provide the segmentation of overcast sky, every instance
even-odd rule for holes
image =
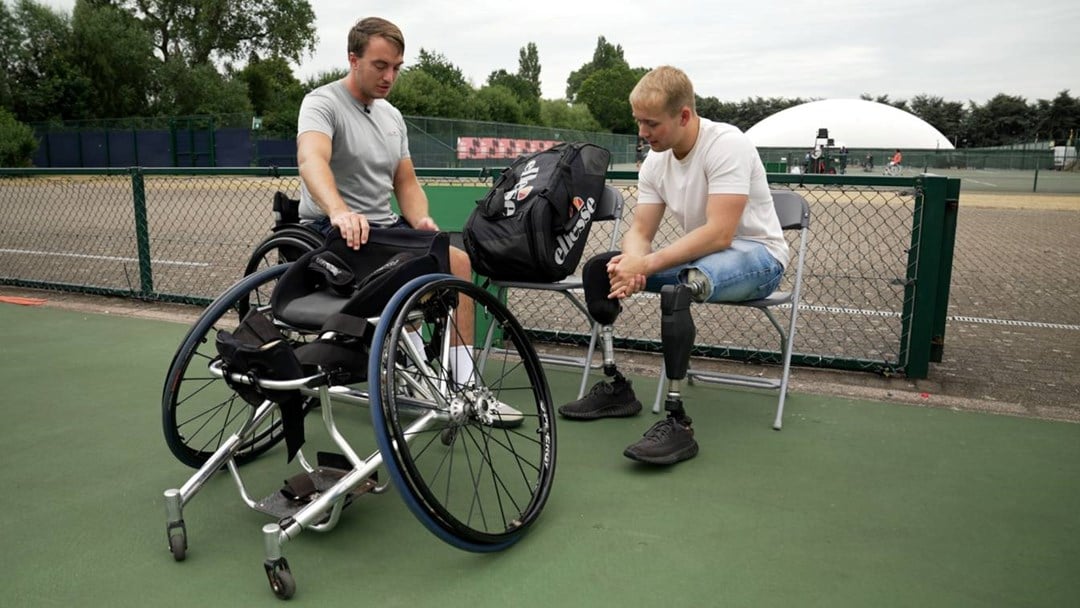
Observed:
[[[689,73],[698,94],[732,102],[750,97],[855,98],[864,93],[906,100],[923,93],[954,101],[983,103],[997,93],[1020,95],[1028,100],[1051,99],[1065,88],[1076,98],[1080,90],[1080,0],[865,0],[752,0],[736,3],[719,0],[544,0],[537,2],[513,2],[505,0],[312,0],[319,40],[316,51],[296,69],[300,79],[346,65],[346,32],[360,16],[383,16],[401,27],[407,40],[406,63],[415,62],[420,48],[441,53],[477,87],[496,69],[517,72],[519,50],[531,41],[538,46],[543,98],[563,98],[568,74],[590,60],[600,35],[622,48],[631,68],[673,64]],[[44,0],[48,4],[70,9],[75,0]]]

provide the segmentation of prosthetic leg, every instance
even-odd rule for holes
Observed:
[[[685,284],[663,286],[661,293],[661,337],[668,387],[665,405],[668,416],[685,425],[689,425],[691,421],[685,412],[681,398],[681,386],[686,377],[689,364],[690,351],[696,336],[696,328],[690,310],[690,305],[693,298],[693,287]]]
[[[696,331],[690,311],[690,305],[697,292],[703,291],[699,284],[665,285],[661,290],[661,336],[666,373],[670,385],[665,403],[668,414],[666,418],[657,422],[645,432],[642,438],[624,450],[624,455],[633,460],[655,465],[669,465],[694,457],[699,451],[691,425],[692,421],[683,408],[680,390],[688,371],[690,351],[693,345]]]
[[[614,251],[595,256],[585,263],[582,274],[587,308],[592,319],[601,326],[600,333],[603,356],[603,371],[606,378],[611,378],[610,382],[600,381],[582,398],[559,407],[558,411],[564,418],[587,420],[609,417],[623,417],[635,415],[641,411],[641,406],[632,389],[631,383],[618,370],[614,359],[613,342],[613,325],[621,310],[619,301],[607,297],[611,289],[606,267],[608,262],[620,252]]]

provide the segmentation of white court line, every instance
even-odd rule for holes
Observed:
[[[1030,321],[961,316],[947,316],[949,321],[992,325],[1080,331],[1080,325],[1061,324]],[[854,315],[873,317],[886,317],[897,318],[902,316],[901,312],[841,307],[834,307],[815,305],[800,305],[800,311],[807,311]],[[659,298],[659,294],[648,292],[640,292],[633,297]],[[774,308],[790,308],[790,304],[782,304]]]
[[[968,178],[962,178],[963,181],[967,181],[972,183],[981,185],[988,186],[995,188],[999,187],[998,185],[990,183],[972,179]]]
[[[948,321],[994,325],[1066,330],[1080,330],[1080,325],[1061,324],[1030,321],[962,316],[947,316]],[[810,305],[800,305],[800,310],[807,310],[819,312],[826,312],[867,316],[892,317],[900,317],[901,313],[890,311],[884,311],[838,307],[830,307]],[[790,307],[790,305],[780,305],[779,307]]]
[[[137,258],[83,254],[67,252],[58,252],[18,249],[0,249],[0,253],[10,253],[28,255],[52,256],[111,261],[132,262],[138,262]],[[196,267],[209,267],[208,263],[165,260],[152,260],[153,264]]]

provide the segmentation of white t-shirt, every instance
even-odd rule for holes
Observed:
[[[339,80],[327,84],[308,93],[303,100],[298,119],[298,135],[308,131],[316,131],[328,135],[332,141],[330,167],[340,194],[350,209],[365,214],[372,223],[389,225],[398,219],[391,206],[394,176],[401,159],[409,157],[406,126],[401,113],[386,100],[378,99],[366,108],[351,95],[343,82]],[[326,215],[315,203],[305,185],[301,183],[300,217],[304,219],[317,219]]]
[[[789,249],[776,214],[763,165],[753,143],[735,126],[701,118],[698,136],[693,149],[680,161],[671,150],[649,153],[639,170],[638,204],[665,204],[686,233],[706,224],[706,204],[709,194],[736,194],[749,196],[734,237],[763,243],[771,255],[786,267],[789,260]]]

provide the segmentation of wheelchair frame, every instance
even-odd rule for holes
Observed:
[[[277,491],[261,501],[252,498],[238,468],[279,443],[283,435],[278,404],[268,399],[255,407],[239,400],[235,393],[192,417],[178,411],[228,374],[214,352],[198,352],[214,341],[206,339],[234,311],[237,318],[254,312],[273,315],[259,291],[278,279],[289,265],[279,264],[244,277],[212,303],[189,331],[171,364],[163,393],[163,424],[167,444],[180,461],[199,469],[181,485],[164,491],[169,549],[178,562],[187,557],[188,538],[183,509],[220,469],[228,469],[244,505],[277,516],[277,521],[263,526],[264,568],[273,593],[284,600],[295,594],[296,583],[282,549],[305,529],[327,533],[337,525],[343,509],[363,492],[382,493],[389,484],[377,485],[374,475],[383,466],[412,512],[427,528],[449,544],[465,550],[481,552],[499,551],[515,543],[538,517],[548,497],[554,473],[556,442],[550,391],[537,356],[519,323],[494,295],[466,281],[439,274],[420,276],[393,294],[380,317],[367,319],[374,327],[367,364],[368,391],[335,384],[324,369],[303,378],[276,380],[229,374],[232,381],[276,391],[300,391],[306,412],[318,405],[326,432],[352,469],[336,469],[333,482],[325,480],[326,468],[311,464],[300,450],[297,461],[304,472],[323,482],[310,501],[280,513],[282,499]],[[450,334],[456,327],[456,304],[461,296],[472,298],[480,318],[486,321],[475,367],[480,378],[473,384],[463,386],[449,381]],[[378,450],[365,458],[360,457],[334,421],[334,408],[340,405],[370,405]],[[522,430],[500,428],[493,407],[511,391],[529,401]],[[274,233],[257,248],[251,263],[259,264],[279,241],[295,247],[297,236]],[[462,479],[442,470],[445,461],[474,448],[479,454],[458,469],[469,469]],[[451,503],[451,481],[474,491],[470,504]],[[272,319],[292,342],[302,343],[313,336]],[[196,444],[195,436],[209,426],[210,441]],[[421,349],[407,333],[432,341]],[[493,496],[497,504],[488,513],[482,501]],[[482,376],[494,369],[493,383]],[[491,476],[491,487],[479,487]],[[445,494],[434,488],[445,483]]]

